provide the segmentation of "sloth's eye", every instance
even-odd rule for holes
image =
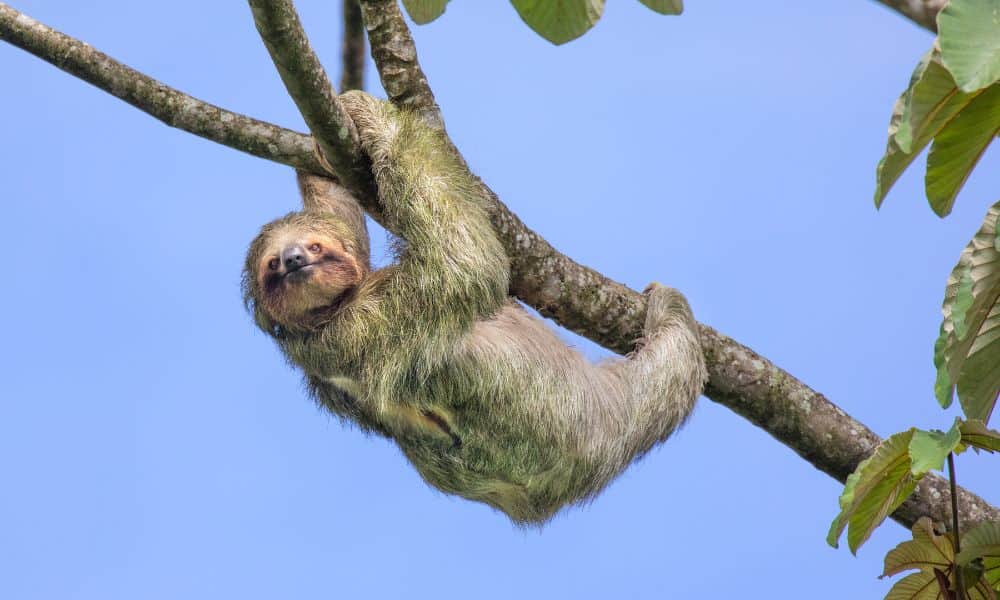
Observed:
[[[280,265],[280,262],[278,258],[273,258],[269,260],[268,264],[268,268],[271,270],[277,270]]]
[[[308,246],[308,250],[311,252],[316,253],[320,252],[322,248],[320,244],[316,243],[314,243]]]

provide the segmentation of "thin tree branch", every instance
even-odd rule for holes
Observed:
[[[218,107],[171,88],[113,59],[82,42],[54,30],[0,2],[0,38],[109,93],[170,126],[255,156],[310,171],[322,169],[312,152],[312,142],[309,136]]]
[[[877,0],[913,21],[917,24],[933,32],[937,32],[936,17],[939,11],[946,5],[948,0]]]
[[[341,57],[342,63],[342,70],[340,84],[340,92],[364,89],[365,51],[366,46],[364,25],[358,0],[343,0],[343,33]]]
[[[816,467],[842,481],[878,443],[878,437],[813,390],[756,353],[707,326],[700,327],[711,378],[705,395],[746,417],[798,453]],[[84,80],[123,99],[168,124],[249,153],[322,175],[328,173],[313,157],[311,138],[208,105],[159,83],[119,63],[83,44],[37,23],[0,2],[0,37]],[[492,208],[493,220],[514,264],[513,293],[566,327],[618,352],[631,350],[632,341],[639,336],[644,307],[638,294],[557,252],[537,234],[524,226],[514,214],[498,203]],[[922,514],[945,521],[950,511],[947,481],[933,475],[924,479],[912,497],[892,517],[909,527]],[[985,520],[1000,520],[1000,511],[975,495],[959,489],[963,521],[970,525]],[[369,213],[378,218],[378,203],[370,190],[358,197]],[[151,101],[160,96],[171,99],[169,103]],[[242,119],[250,124],[244,127],[232,125]]]
[[[382,85],[393,104],[412,110],[421,115],[428,124],[439,129],[444,129],[442,116],[426,77],[418,64],[416,47],[400,11],[396,0],[360,0],[361,9],[371,48],[372,55],[377,64]]]
[[[370,169],[358,146],[358,135],[353,123],[341,106],[325,71],[312,49],[290,0],[249,0],[256,26],[288,91],[317,142],[322,154],[342,184],[353,192],[361,194],[372,189]]]

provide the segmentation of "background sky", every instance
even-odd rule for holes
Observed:
[[[391,444],[344,427],[309,401],[298,376],[242,309],[238,282],[245,248],[262,224],[298,205],[292,170],[178,132],[11,46],[0,45],[0,198],[3,208],[0,369],[0,597],[13,599],[204,598],[563,598],[877,598],[892,584],[878,579],[883,553],[904,538],[905,530],[890,522],[854,557],[823,542],[842,487],[750,423],[704,398],[686,428],[619,479],[590,506],[568,510],[540,531],[516,529],[498,512],[430,490]],[[682,18],[659,17],[634,1],[609,1],[604,19],[585,37],[557,49],[525,27],[507,1],[454,0],[441,20],[414,30],[421,59],[458,147],[513,211],[564,253],[638,290],[654,279],[682,289],[699,319],[759,351],[884,436],[911,426],[948,428],[953,417],[934,402],[932,352],[946,277],[1000,189],[997,151],[987,154],[947,220],[935,218],[922,196],[923,161],[906,174],[878,213],[870,200],[891,107],[933,36],[873,1],[748,3],[692,0]],[[188,93],[230,109],[303,130],[242,2],[36,1],[13,1],[14,7]],[[340,1],[300,0],[301,15],[334,80],[339,76]],[[958,463],[960,483],[1000,504],[1000,461],[963,454]],[[569,334],[566,339],[596,359],[606,352]],[[387,260],[382,232],[373,230],[376,257]],[[368,90],[383,95],[372,70]]]

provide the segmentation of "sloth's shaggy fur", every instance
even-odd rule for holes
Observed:
[[[260,327],[273,336],[290,361],[303,369],[315,397],[333,413],[368,430],[393,438],[427,482],[438,489],[492,505],[520,524],[542,523],[566,505],[591,499],[635,459],[666,438],[689,416],[706,377],[695,321],[681,293],[655,284],[647,290],[648,305],[643,338],[630,358],[592,364],[508,297],[508,259],[488,220],[474,180],[436,132],[422,125],[418,118],[364,94],[352,92],[340,97],[359,130],[362,146],[371,159],[384,213],[403,239],[396,264],[374,272],[367,270],[367,255],[351,264],[352,252],[361,247],[357,227],[316,209],[290,215],[266,226],[250,248],[244,276],[247,303]],[[309,273],[289,277],[273,260],[290,243],[318,249]]]

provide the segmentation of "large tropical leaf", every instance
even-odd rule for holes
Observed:
[[[849,476],[840,499],[841,511],[831,524],[826,541],[833,547],[838,547],[838,541],[844,529],[848,528],[848,545],[853,554],[868,538],[874,529],[912,493],[917,481],[911,472],[911,463],[908,448],[916,430],[911,429],[889,437],[878,446],[871,457],[861,462],[855,472]]]
[[[970,102],[974,95],[961,93],[956,87],[952,76],[941,63],[940,54],[935,45],[922,59],[911,78],[896,140],[901,150],[908,153],[917,153],[959,112]]]
[[[936,395],[942,406],[949,407],[957,384],[960,403],[967,418],[987,422],[995,406],[1000,388],[1000,228],[1000,202],[996,202],[988,211],[980,229],[963,251],[957,264],[948,279],[942,311],[944,316],[939,337],[935,344],[934,360],[937,368]]]
[[[902,542],[886,554],[884,561],[884,569],[881,577],[891,576],[909,570],[918,569],[932,572],[935,568],[944,571],[950,570],[955,558],[954,547],[950,537],[934,531],[932,520],[928,517],[922,517],[911,527],[912,539]]]
[[[966,564],[977,559],[981,559],[983,564],[983,579],[989,583],[995,590],[1000,591],[1000,522],[983,522],[962,536],[962,550],[956,559],[959,564]]]
[[[889,190],[901,174],[917,156],[978,94],[964,94],[958,90],[951,75],[942,64],[938,50],[935,46],[922,59],[914,71],[909,86],[896,102],[890,122],[887,149],[877,168],[875,198],[875,206],[880,206]]]
[[[444,11],[449,0],[401,0],[407,12],[413,21],[418,24],[426,24],[438,18]]]
[[[920,571],[909,575],[898,581],[890,590],[884,600],[944,600],[937,578],[933,572]]]
[[[943,464],[949,453],[955,451],[962,441],[962,433],[960,429],[961,420],[956,418],[952,428],[947,432],[915,430],[908,449],[911,460],[911,473],[916,477],[922,477],[929,470],[943,470]]]
[[[972,100],[949,122],[936,135],[928,156],[925,180],[927,196],[934,211],[941,217],[950,213],[956,196],[989,145],[1000,130],[1000,84],[990,86]]]
[[[1000,0],[951,0],[938,15],[937,19],[943,62],[952,74],[960,89],[969,92],[984,88],[1000,80]]]
[[[683,4],[682,0],[640,0],[641,3],[658,13],[666,15],[678,15],[682,13],[683,9]]]
[[[962,435],[962,443],[967,446],[993,453],[994,452],[1000,452],[1000,432],[988,429],[982,421],[970,420],[962,423],[960,427]]]
[[[957,561],[951,536],[934,530],[932,521],[927,517],[921,517],[912,528],[912,539],[901,543],[886,555],[882,578],[917,568],[918,573],[911,574],[897,582],[886,596],[886,600],[949,600],[954,597],[953,592],[956,582]],[[975,569],[963,569],[965,597],[970,600],[995,600],[995,595],[988,582],[981,576],[982,571]]]
[[[602,15],[604,7],[604,0],[511,0],[519,15],[533,30],[546,39],[556,45],[562,44],[581,36],[595,25]]]

